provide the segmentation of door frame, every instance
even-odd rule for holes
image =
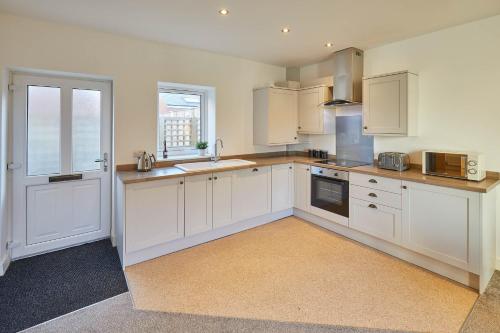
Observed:
[[[108,162],[109,182],[110,186],[108,200],[109,219],[101,220],[102,225],[98,232],[90,232],[86,234],[65,237],[61,239],[46,242],[41,244],[58,244],[49,250],[40,245],[38,253],[17,254],[13,260],[13,251],[19,246],[26,246],[26,237],[23,244],[14,239],[14,229],[16,226],[14,212],[15,196],[14,179],[13,170],[7,170],[7,185],[0,184],[7,187],[7,196],[8,200],[7,211],[7,250],[6,256],[8,262],[19,259],[59,250],[64,248],[71,247],[111,237],[111,241],[115,247],[113,234],[114,224],[114,210],[115,202],[114,198],[115,188],[115,176],[116,172],[114,160],[115,150],[114,125],[115,121],[114,112],[114,86],[112,77],[98,75],[94,75],[65,72],[31,69],[15,67],[10,67],[5,70],[9,85],[6,104],[7,118],[6,134],[2,135],[7,138],[7,159],[8,163],[13,162],[14,138],[13,130],[14,112],[14,92],[17,87],[13,86],[13,77],[17,75],[68,80],[91,81],[100,82],[108,85],[106,93],[109,95],[109,105],[105,105],[109,109],[109,113],[107,123],[108,130],[107,134],[109,142]],[[24,232],[26,232],[26,220],[24,223]],[[75,237],[79,237],[77,242],[73,241]],[[8,266],[7,262],[4,273]],[[39,244],[34,244],[33,248]]]

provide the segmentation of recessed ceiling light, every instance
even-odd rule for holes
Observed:
[[[327,42],[327,44],[326,42],[324,46],[328,48],[332,47],[334,45],[330,42]]]
[[[285,27],[281,29],[281,32],[285,33],[289,33],[291,31],[290,28],[286,27]]]
[[[229,14],[229,11],[227,9],[223,8],[219,10],[219,14],[224,15],[224,16]]]

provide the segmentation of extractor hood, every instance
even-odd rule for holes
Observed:
[[[334,67],[333,90],[333,99],[324,103],[327,106],[337,106],[354,104],[358,104],[362,102],[362,86],[363,64],[363,51],[359,49],[351,47],[334,53]]]

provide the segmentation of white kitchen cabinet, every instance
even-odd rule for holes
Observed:
[[[409,72],[399,72],[364,78],[363,81],[363,134],[368,135],[409,136],[417,136],[418,89],[417,75]]]
[[[403,181],[403,210],[402,245],[414,251],[468,271],[478,274],[479,270],[479,235],[480,213],[480,193]]]
[[[308,212],[310,211],[311,191],[311,180],[310,167],[309,165],[296,163],[294,166],[294,207]]]
[[[222,227],[228,225],[232,223],[232,186],[233,172],[229,171],[227,172],[221,172],[213,174],[213,194],[212,198],[213,206],[213,227],[216,228]]]
[[[273,165],[272,168],[272,212],[278,212],[283,210],[293,208],[293,201],[294,175],[292,162],[287,164]]]
[[[205,174],[203,175],[191,176],[185,178],[185,236],[190,236],[210,230],[213,228],[212,221],[212,174]]]
[[[399,244],[401,240],[401,210],[363,200],[350,197],[350,206],[349,227],[356,230],[360,231],[381,239],[394,243]]]
[[[332,95],[329,88],[325,86],[318,86],[316,87],[304,88],[299,91],[298,98],[298,132],[302,134],[331,134],[335,133],[335,111],[324,107],[322,103],[330,100]]]
[[[271,169],[268,165],[264,167],[256,167],[234,171],[233,170],[232,189],[232,213],[234,222],[248,219],[269,213],[271,212]]]
[[[259,145],[281,145],[298,143],[297,130],[298,125],[297,102],[298,94],[297,90],[284,88],[269,87],[254,90],[253,97],[253,116],[254,122],[253,126],[254,134],[254,144]]]
[[[171,179],[154,181],[127,185],[125,198],[125,246],[126,252],[132,252],[141,250],[184,237],[184,178]]]

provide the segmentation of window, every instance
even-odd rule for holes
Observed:
[[[162,157],[165,144],[168,151],[168,156],[191,155],[197,155],[196,144],[201,141],[207,141],[207,94],[205,90],[183,88],[165,87],[161,86],[158,92],[158,143],[157,156]]]

